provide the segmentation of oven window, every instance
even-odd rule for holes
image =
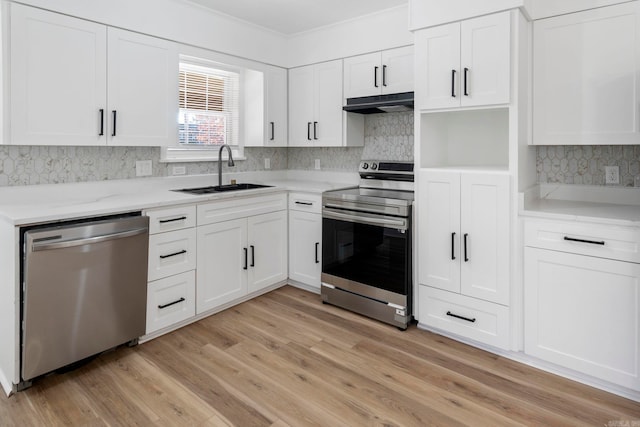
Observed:
[[[410,271],[410,232],[376,226],[323,218],[323,246],[322,271],[328,274],[404,295],[408,294]]]

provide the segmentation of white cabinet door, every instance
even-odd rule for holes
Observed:
[[[414,91],[414,49],[412,45],[406,47],[382,51],[381,55],[382,75],[381,89],[383,94],[401,93]]]
[[[343,72],[341,60],[336,60],[315,65],[315,84],[314,88],[315,110],[315,115],[313,125],[313,138],[315,146],[342,146],[342,119],[343,113],[342,108],[343,104],[342,85]]]
[[[563,145],[584,144],[640,144],[640,37],[639,6],[636,1],[622,4],[534,21],[533,68],[533,143],[542,145],[555,144]]]
[[[375,52],[370,54],[354,56],[344,59],[344,97],[349,98],[379,95],[381,90],[381,56],[380,52]]]
[[[288,259],[287,254],[288,242],[287,211],[279,211],[248,218],[248,246],[249,250],[248,287],[248,292],[253,292],[287,279],[287,271]]]
[[[314,66],[306,66],[292,69],[289,72],[289,146],[313,146],[312,129],[314,118]]]
[[[106,130],[106,26],[11,3],[11,7],[10,115],[11,143],[25,145],[104,145]],[[103,125],[103,131],[101,136],[101,121]]]
[[[287,146],[287,134],[288,130],[287,119],[287,69],[276,67],[268,67],[265,73],[266,86],[265,84],[266,103],[265,132],[265,141],[263,145],[273,147],[283,147]]]
[[[247,295],[247,277],[248,261],[247,234],[247,222],[245,218],[230,221],[226,221],[198,227],[197,232],[197,297],[196,310],[198,314]]]
[[[177,141],[178,83],[178,58],[177,49],[174,43],[159,39],[113,28],[108,29],[108,115],[109,119],[108,136],[108,144],[113,145],[157,146],[173,144]]]
[[[550,362],[635,390],[640,390],[640,265],[632,263],[527,247],[525,251],[525,352]]]
[[[510,97],[510,12],[504,12],[499,14],[490,15],[463,21],[461,27],[461,56],[460,63],[461,93],[460,100],[461,106],[472,106],[509,103]]]
[[[342,60],[336,60],[289,70],[289,146],[342,146]]]
[[[492,174],[462,174],[461,181],[461,252],[460,256],[461,270],[461,293],[470,296],[505,305],[509,305],[510,241],[509,176]]]
[[[420,204],[419,217],[419,234],[418,239],[420,259],[419,266],[419,283],[448,291],[459,293],[460,289],[460,187],[460,174],[456,172],[442,172],[430,171],[420,173],[420,193],[418,199]]]
[[[415,42],[416,58],[416,103],[420,109],[434,109],[458,107],[460,103],[459,73],[460,57],[460,23],[454,23],[420,31],[416,36]]]
[[[316,213],[291,210],[289,214],[289,278],[320,289],[321,280],[322,232],[322,219],[321,215]]]

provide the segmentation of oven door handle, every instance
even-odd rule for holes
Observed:
[[[360,223],[364,224],[396,229],[407,230],[408,226],[406,218],[393,218],[376,215],[369,215],[365,213],[352,211],[347,212],[339,211],[328,208],[325,207],[322,211],[323,218],[347,221],[348,222]]]

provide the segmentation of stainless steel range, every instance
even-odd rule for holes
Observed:
[[[412,249],[411,215],[414,196],[414,164],[409,162],[363,161],[359,166],[360,186],[356,188],[323,192],[323,236],[322,279],[321,294],[323,301],[385,322],[405,330],[412,318]]]

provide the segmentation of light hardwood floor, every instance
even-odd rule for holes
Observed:
[[[32,388],[8,398],[0,396],[0,426],[96,425],[202,425],[247,427],[258,426],[491,426],[514,425],[541,426],[640,426],[640,404],[523,365],[416,328],[403,331],[320,302],[319,296],[288,286],[277,290],[134,348],[124,347],[102,355],[75,371],[51,375],[36,382]]]

